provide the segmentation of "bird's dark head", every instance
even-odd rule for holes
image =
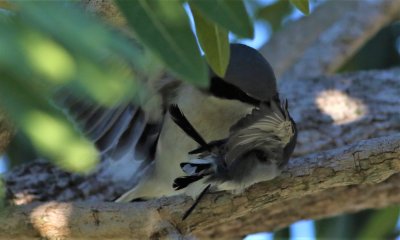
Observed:
[[[235,99],[255,105],[257,105],[262,101],[267,101],[278,95],[277,88],[276,79],[272,68],[266,59],[255,49],[242,44],[230,44],[230,61],[225,76],[221,78],[211,71],[211,75],[210,92],[216,96],[229,99]]]

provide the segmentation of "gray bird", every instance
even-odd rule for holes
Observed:
[[[209,184],[219,190],[241,191],[254,183],[271,179],[277,176],[280,170],[288,160],[294,149],[297,135],[295,125],[288,112],[287,103],[280,102],[273,70],[267,61],[257,50],[241,44],[230,44],[231,55],[225,78],[220,78],[210,71],[210,84],[208,88],[201,89],[174,79],[163,80],[157,87],[152,103],[139,106],[129,104],[111,109],[96,108],[91,104],[76,104],[76,100],[67,97],[63,98],[63,104],[69,106],[72,117],[79,123],[85,134],[94,141],[102,153],[104,161],[110,162],[104,177],[113,176],[113,180],[121,186],[121,182],[130,189],[115,201],[120,202],[127,202],[137,199],[147,199],[180,194],[184,193],[197,198]],[[193,133],[182,129],[190,126],[200,137],[193,137]],[[180,124],[183,114],[188,124]],[[176,114],[174,119],[174,105],[180,107],[175,109]]]
[[[210,183],[220,190],[231,190],[236,192],[240,192],[249,186],[257,182],[269,180],[275,177],[279,174],[282,167],[288,162],[290,155],[294,149],[297,132],[295,123],[289,115],[287,101],[280,105],[279,99],[273,99],[269,102],[262,102],[259,107],[254,108],[252,113],[243,118],[230,128],[230,135],[226,138],[208,143],[201,137],[179,109],[177,105],[171,105],[170,110],[171,117],[183,131],[201,146],[188,154],[198,154],[188,162],[180,163],[182,170],[188,175],[175,179],[173,186],[177,191],[186,187],[192,183],[203,179],[204,184]]]

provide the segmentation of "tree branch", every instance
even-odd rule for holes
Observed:
[[[271,39],[265,46],[260,49],[261,53],[270,61],[275,73],[279,79],[292,81],[307,78],[317,77],[326,74],[331,74],[335,72],[345,63],[376,33],[383,27],[398,17],[400,10],[400,1],[394,0],[379,0],[375,1],[329,1],[319,6],[311,15],[296,21],[288,23],[281,31],[274,34]]]
[[[300,81],[295,81],[290,84],[280,86],[283,98],[289,98],[289,109],[297,124],[299,132],[298,141],[295,152],[295,156],[300,156],[311,153],[339,147],[365,139],[390,135],[396,133],[400,127],[400,72],[400,68],[390,70],[380,71],[370,71],[353,73]],[[10,199],[17,204],[24,204],[35,200],[44,201],[56,200],[61,201],[81,200],[104,201],[115,199],[129,187],[129,183],[113,181],[113,175],[106,174],[110,164],[116,164],[118,160],[104,161],[99,166],[98,171],[88,176],[67,173],[56,168],[49,163],[43,162],[35,162],[21,166],[4,176]],[[130,168],[130,161],[120,163],[122,168]]]
[[[41,236],[53,239],[57,237],[74,239],[113,238],[179,238],[191,232],[203,238],[219,236],[230,239],[252,232],[277,229],[297,220],[307,218],[318,218],[368,208],[381,207],[400,202],[398,182],[400,178],[399,147],[399,135],[365,141],[338,149],[291,160],[290,165],[281,177],[273,181],[258,184],[252,187],[244,195],[234,196],[224,193],[210,193],[188,219],[183,222],[179,219],[192,202],[186,198],[177,197],[130,204],[100,203],[37,203],[13,208],[4,216],[0,218],[0,238],[27,238]],[[335,5],[335,9],[331,7],[324,7],[303,20],[303,25],[294,25],[302,32],[298,36],[309,36],[303,41],[280,32],[274,37],[265,49],[267,58],[272,61],[278,74],[287,80],[279,82],[283,97],[289,98],[290,110],[298,125],[300,134],[296,152],[296,156],[347,145],[362,139],[388,135],[399,131],[400,69],[362,72],[298,81],[292,80],[325,73],[331,73],[342,64],[381,27],[389,22],[399,10],[400,1],[389,0],[360,3],[352,1]],[[28,203],[36,200],[51,201],[87,200],[92,201],[111,200],[123,192],[128,185],[120,182],[114,182],[112,176],[105,176],[103,171],[109,164],[104,160],[96,173],[89,176],[66,173],[45,162],[35,162],[12,171],[6,177],[9,198],[18,204]],[[321,29],[315,29],[311,22],[321,24],[320,15],[331,16]],[[350,37],[343,38],[343,29],[348,29],[349,23],[355,26]],[[86,0],[88,9],[92,3],[109,4],[108,0]],[[304,51],[292,54],[290,46]],[[282,46],[273,45],[274,41],[281,42]],[[295,42],[288,46],[287,39]],[[330,57],[322,58],[326,53]],[[325,6],[336,3],[332,1]]]
[[[364,139],[390,135],[398,132],[400,125],[400,97],[400,67],[388,70],[372,71],[363,71],[326,77],[322,77],[300,81],[282,82],[279,87],[283,97],[288,98],[290,112],[297,123],[299,131],[298,141],[296,146],[295,155],[300,156],[306,154],[339,147]]]
[[[400,168],[400,134],[392,136],[362,141],[346,147],[298,158],[292,160],[279,178],[253,186],[241,195],[235,196],[222,192],[208,194],[189,218],[182,222],[180,217],[193,201],[183,197],[164,198],[157,200],[127,204],[109,203],[55,203],[33,204],[12,208],[8,214],[0,218],[0,237],[7,238],[23,237],[27,239],[39,236],[51,239],[130,238],[140,239],[147,238],[167,238],[174,234],[181,233],[187,235],[192,233],[202,238],[219,237],[230,238],[240,236],[250,231],[271,230],[285,226],[299,219],[329,216],[348,211],[360,210],[366,208],[387,206],[400,201],[400,188],[398,184]]]

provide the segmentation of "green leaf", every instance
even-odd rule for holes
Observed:
[[[357,221],[360,213],[355,214],[346,214],[335,217],[323,219],[315,221],[315,226],[316,236],[317,240],[324,240],[329,238],[340,239],[351,239],[355,237],[355,231],[357,231],[361,225],[359,220],[358,223]],[[358,225],[354,224],[357,222]],[[365,215],[365,213],[362,214]]]
[[[281,28],[283,19],[291,12],[292,8],[288,1],[286,0],[279,0],[272,4],[259,9],[256,14],[257,18],[260,18],[265,20],[269,22],[271,26],[273,31],[277,31]]]
[[[88,96],[102,104],[110,106],[134,97],[137,92],[137,84],[131,65],[138,72],[143,73],[152,69],[145,69],[146,60],[141,50],[118,32],[112,32],[95,19],[87,16],[83,11],[73,4],[65,2],[31,2],[18,2],[18,7],[20,14],[16,15],[17,23],[0,25],[0,32],[4,39],[0,39],[0,51],[3,47],[8,54],[0,55],[0,61],[7,62],[9,69],[25,68],[25,71],[13,71],[19,78],[38,79],[42,82],[47,82],[49,86],[69,85],[82,94]],[[1,41],[9,43],[1,45]]]
[[[9,1],[5,1],[3,0],[1,1],[0,2],[0,9],[8,10],[12,9],[12,6],[10,2]]]
[[[309,2],[309,0],[290,0],[291,3],[304,14],[307,15],[311,14],[310,13]]]
[[[137,37],[142,43],[153,51],[167,66],[171,71],[186,80],[200,86],[204,86],[208,85],[208,74],[205,62],[201,56],[194,36],[191,30],[188,17],[182,5],[180,0],[138,0],[132,1],[116,0],[121,11],[125,16]]]
[[[242,37],[249,38],[253,38],[254,34],[254,30],[253,25],[248,15],[245,7],[243,1],[239,0],[191,0],[190,3],[198,8],[201,13],[208,18],[218,24],[230,31]]]
[[[138,89],[139,82],[135,81],[133,70],[146,78],[151,77],[154,63],[150,54],[137,46],[134,42],[119,32],[103,25],[99,19],[92,18],[75,3],[65,1],[57,2],[45,2],[17,1],[16,6],[16,12],[7,19],[0,18],[0,105],[7,113],[40,154],[65,169],[75,171],[88,171],[98,162],[98,154],[94,146],[79,133],[60,111],[49,102],[55,90],[61,87],[68,87],[78,96],[84,98],[92,98],[98,103],[106,105],[113,105],[119,102],[138,98],[138,91],[142,96],[145,89]]]
[[[274,232],[273,239],[276,240],[287,240],[291,239],[290,236],[290,231],[289,227],[285,227],[287,228],[284,228]]]
[[[383,209],[377,210],[371,215],[367,222],[363,227],[361,232],[359,234],[356,239],[388,239],[389,235],[393,233],[397,222],[399,217],[399,206],[394,206],[396,207],[391,207]]]
[[[17,131],[13,137],[12,141],[10,143],[7,147],[7,149],[6,153],[10,168],[26,163],[33,161],[39,157],[38,153],[37,152],[29,138],[21,131]]]
[[[17,124],[32,142],[35,147],[42,155],[52,160],[63,169],[78,172],[86,172],[92,169],[97,163],[99,159],[98,152],[92,143],[85,139],[61,113],[49,105],[46,97],[46,93],[43,93],[40,87],[18,79],[14,79],[4,72],[0,72],[3,78],[0,84],[0,101],[1,105]]]
[[[130,41],[117,31],[112,31],[105,26],[107,25],[102,25],[100,20],[92,17],[68,1],[22,1],[17,4],[21,12],[21,17],[24,22],[31,27],[45,33],[49,34],[55,38],[55,40],[65,46],[69,51],[81,53],[84,56],[96,61],[100,61],[106,57],[113,54],[118,54],[128,61],[131,61],[136,67],[140,67],[144,64],[141,56],[142,52],[135,42]]]
[[[74,90],[92,98],[105,105],[113,105],[134,95],[136,87],[133,74],[129,69],[128,64],[119,58],[112,59],[103,57],[103,61],[98,62],[87,57],[78,52],[73,52],[69,51],[63,46],[53,40],[49,37],[34,31],[18,26],[8,28],[0,25],[0,33],[3,37],[0,40],[0,63],[10,71],[14,77],[28,81],[35,81],[42,84],[45,89],[51,90],[62,85],[72,85]]]
[[[228,31],[208,20],[202,16],[202,15],[195,6],[190,5],[191,10],[193,15],[196,28],[196,32],[201,46],[204,51],[206,59],[213,71],[220,77],[224,77],[227,68],[229,63],[230,49],[228,35]]]

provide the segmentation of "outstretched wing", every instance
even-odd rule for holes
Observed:
[[[158,122],[150,122],[142,108],[131,103],[127,103],[122,105],[111,108],[106,108],[98,105],[87,99],[79,98],[71,93],[61,92],[57,94],[56,102],[64,111],[67,115],[76,125],[81,132],[95,143],[96,146],[103,156],[117,159],[125,155],[130,154],[137,160],[145,160],[152,157],[152,151],[157,141],[162,119]]]
[[[136,160],[144,160],[153,161],[156,146],[167,109],[168,103],[174,96],[175,91],[180,87],[181,81],[167,75],[161,70],[156,77],[144,81],[148,95],[142,106],[131,103],[127,103],[111,108],[102,107],[86,98],[79,97],[67,89],[63,88],[58,90],[54,96],[54,101],[56,105],[60,107],[83,134],[94,142],[103,157],[105,157],[117,160],[123,157]]]

